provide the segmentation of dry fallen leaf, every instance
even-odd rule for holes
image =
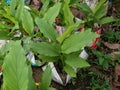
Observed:
[[[113,87],[112,86],[112,90],[120,90],[119,88]]]
[[[111,60],[117,60],[119,58],[115,55],[120,55],[120,52],[112,52],[110,55],[112,56]]]
[[[41,8],[42,7],[42,3],[41,0],[32,0],[31,3],[32,6],[37,10]]]
[[[120,65],[116,65],[115,68],[115,82],[120,82],[118,81],[120,74]]]
[[[120,87],[120,80],[119,82],[120,76],[120,65],[116,65],[115,67],[115,71],[114,75],[115,73],[115,78],[113,83],[115,87]]]
[[[120,44],[116,44],[115,42],[115,44],[111,44],[107,42],[103,42],[104,45],[110,49],[119,49],[120,48]]]
[[[84,19],[85,18],[85,14],[80,10],[77,9],[73,7],[69,8],[71,9],[71,11],[75,17],[79,18],[80,19]]]

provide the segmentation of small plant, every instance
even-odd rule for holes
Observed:
[[[94,38],[98,36],[98,35],[90,31],[92,30],[87,28],[84,32],[75,33],[75,29],[82,25],[85,21],[74,22],[73,17],[74,19],[74,17],[71,12],[69,6],[70,0],[66,0],[61,3],[62,2],[51,2],[54,4],[50,4],[50,0],[42,1],[43,2],[43,6],[40,12],[37,11],[32,8],[27,7],[26,9],[25,5],[26,5],[23,0],[11,0],[10,4],[5,3],[5,1],[2,1],[1,4],[0,11],[0,19],[1,23],[0,30],[0,39],[9,40],[9,43],[8,43],[0,50],[2,52],[0,53],[2,62],[1,64],[3,68],[3,90],[36,90],[36,88],[32,75],[31,65],[29,61],[25,61],[27,60],[26,56],[28,52],[33,51],[38,58],[43,62],[41,63],[50,62],[58,62],[62,63],[62,69],[72,76],[72,77],[76,77],[76,73],[74,69],[75,68],[81,68],[90,66],[86,61],[79,57],[79,54],[84,46],[88,45]],[[66,28],[66,30],[60,37],[58,34],[55,28],[54,29],[55,22],[55,18],[60,14],[58,13],[62,13],[63,17],[62,19]],[[46,87],[43,87],[45,83],[49,83],[48,85],[50,84],[50,80],[46,81],[42,80],[43,83],[40,88],[45,88],[50,89]],[[36,27],[37,25],[38,29],[36,32],[34,29],[35,25]],[[42,77],[46,79],[46,75]],[[33,40],[35,39],[39,40],[37,41]]]
[[[85,20],[90,27],[93,27],[95,23],[97,23],[101,25],[115,21],[116,20],[112,17],[108,17],[106,16],[107,10],[106,11],[107,7],[107,4],[105,4],[106,0],[100,0],[100,2],[94,7],[96,8],[91,8],[85,3],[77,4],[78,9],[82,10],[86,16]]]
[[[84,23],[83,22],[83,21],[76,22],[75,23],[71,17],[73,17],[68,5],[70,1],[65,1],[61,4],[65,7],[61,8],[63,7],[60,8],[63,9],[63,13],[64,17],[63,16],[63,21],[65,21],[66,29],[66,31],[60,36],[58,35],[56,31],[53,27],[52,24],[52,22],[54,22],[55,17],[50,15],[50,14],[53,9],[55,13],[56,7],[60,7],[62,5],[59,3],[55,4],[55,6],[49,9],[47,13],[46,12],[43,18],[36,18],[35,21],[38,26],[38,27],[43,34],[46,38],[51,39],[51,42],[45,41],[35,43],[37,42],[35,42],[31,43],[30,46],[31,50],[40,55],[38,56],[44,61],[51,61],[51,60],[56,62],[59,61],[61,62],[63,66],[63,70],[64,70],[69,74],[74,77],[76,76],[76,74],[74,70],[74,68],[80,68],[85,67],[90,65],[86,62],[86,61],[79,57],[79,54],[82,48],[83,47],[89,44],[90,41],[94,39],[97,35],[93,33],[92,33],[90,29],[87,29],[83,32],[76,33],[74,32],[75,28],[77,28]],[[66,12],[70,13],[68,14],[68,16]],[[50,18],[52,19],[49,19]]]
[[[109,78],[105,78],[100,75],[97,71],[95,73],[95,71],[91,74],[92,76],[90,84],[90,87],[88,87],[92,90],[112,90],[111,86],[110,88],[110,83]]]
[[[105,72],[101,69],[99,68],[102,68],[96,65],[96,66],[93,65],[92,67],[85,69],[87,68],[83,69],[80,69],[78,72],[78,77],[80,78],[75,81],[80,82],[78,87],[75,88],[78,88],[74,90],[112,90],[112,88],[110,84],[111,83],[108,72]],[[111,73],[110,71],[109,73]]]
[[[96,64],[101,66],[105,69],[108,69],[111,65],[115,65],[115,62],[110,59],[112,58],[110,54],[106,54],[102,52],[98,51],[95,51],[94,49],[93,54],[96,55],[97,58],[95,59],[99,62],[96,62]]]
[[[119,31],[109,30],[108,33],[103,36],[106,40],[107,38],[107,42],[111,43],[115,43],[119,41],[120,39],[120,32]]]

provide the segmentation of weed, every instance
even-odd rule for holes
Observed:
[[[110,30],[107,32],[108,33],[103,36],[103,37],[107,39],[107,42],[111,43],[115,43],[119,41],[120,39],[120,32],[118,31]]]

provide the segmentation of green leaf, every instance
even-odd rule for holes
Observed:
[[[2,17],[1,20],[3,20],[4,17],[4,24],[5,22],[11,22],[11,23],[14,23],[15,25],[14,27],[12,25],[4,25],[4,26],[3,25],[0,25],[1,26],[3,27],[6,26],[8,28],[8,26],[10,27],[9,29],[11,29],[11,28],[16,28],[17,27],[17,30],[20,27],[18,26],[18,21],[14,17],[10,15],[10,13],[8,7],[6,7],[6,12],[2,12],[0,11],[0,15]],[[0,22],[3,23],[3,22]],[[10,21],[9,20],[10,20]],[[11,27],[10,27],[11,26]],[[13,30],[13,29],[12,30]]]
[[[104,5],[102,6],[95,12],[94,16],[99,20],[101,18],[106,15],[106,6]]]
[[[76,68],[80,68],[89,67],[90,66],[88,62],[85,60],[74,54],[69,54],[71,55],[67,55],[65,62],[67,64],[71,66],[72,67]]]
[[[98,35],[90,31],[92,30],[89,29],[83,32],[76,33],[67,38],[63,43],[62,48],[62,52],[68,54],[72,52],[74,52],[78,51],[89,44],[94,38],[98,37]]]
[[[25,54],[23,49],[21,45],[21,42],[19,41],[15,41],[17,42],[13,42],[13,46],[11,46],[11,48],[8,54],[6,55],[3,66],[3,77],[4,75],[3,82],[3,90],[27,90],[28,86],[28,80],[29,82],[28,77],[28,66],[27,66]]]
[[[50,1],[51,0],[45,0],[43,3],[42,1],[43,5],[40,11],[40,15],[43,16],[44,16],[44,15],[48,8]]]
[[[7,44],[3,45],[0,49],[0,66],[2,66],[4,61],[5,56],[8,52],[8,45]],[[9,46],[10,46],[10,45],[9,44]]]
[[[108,60],[104,60],[103,65],[102,66],[106,69],[108,69],[110,64],[109,64]]]
[[[42,61],[49,62],[55,62],[59,60],[58,57],[54,57],[42,55],[39,55],[39,57]]]
[[[28,71],[29,71],[28,75],[29,79],[28,88],[27,90],[37,90],[36,87],[35,82],[32,75],[33,75],[32,72],[31,64],[29,64],[29,68]]]
[[[3,62],[3,57],[0,56],[0,67],[2,67],[4,60]]]
[[[0,50],[0,55],[4,56],[5,55],[8,53],[11,47],[12,45],[13,47],[13,43],[10,41],[11,42],[5,44],[5,46],[4,44]]]
[[[32,43],[30,44],[30,48],[35,52],[39,53],[40,55],[51,56],[58,56],[60,53],[60,46],[59,46],[56,44],[54,44],[46,42],[40,42],[38,43]]]
[[[51,39],[54,41],[56,41],[57,35],[58,35],[56,30],[55,30],[53,26],[44,20],[39,18],[36,18],[35,21],[38,26],[39,30],[40,28],[41,33],[43,33],[43,34],[46,38]]]
[[[70,66],[69,65],[65,65],[63,68],[66,73],[73,77],[76,77],[76,73],[74,69]]]
[[[80,0],[70,0],[70,5],[73,5],[80,2]]]
[[[114,26],[120,26],[120,19],[116,19]]]
[[[15,10],[18,3],[18,0],[11,0],[10,3],[10,12],[13,17],[15,15],[15,11],[17,10]]]
[[[74,24],[74,20],[73,22],[74,17],[69,7],[69,4],[70,0],[65,0],[62,6],[63,6],[62,11],[63,9],[63,15],[64,21],[67,27],[68,26]]]
[[[24,14],[22,16],[22,23],[23,27],[25,30],[29,35],[33,34],[34,28],[33,19],[30,13],[30,12],[25,9],[23,11]]]
[[[49,8],[47,12],[45,14],[43,19],[47,20],[49,23],[54,24],[52,23],[56,20],[55,19],[58,15],[61,8],[61,3],[56,3],[53,7]]]
[[[1,31],[4,29],[12,29],[12,26],[11,25],[3,24],[5,23],[0,23],[0,27]]]
[[[18,21],[12,16],[8,14],[4,13],[0,14],[5,18],[11,21],[16,25],[18,25]]]
[[[99,65],[103,65],[104,61],[105,61],[103,57],[99,57]]]
[[[57,38],[57,39],[61,44],[65,38],[69,35],[79,26],[85,22],[83,21],[78,21],[80,22],[76,22],[75,24],[69,26],[66,31],[62,34],[63,35]]]
[[[15,18],[19,21],[23,18],[22,17],[24,6],[24,1],[22,0],[20,1],[19,2],[19,6],[18,6],[15,14]]]
[[[47,0],[42,0],[40,1],[44,4]]]
[[[81,4],[77,4],[78,9],[82,10],[85,14],[87,17],[88,15],[93,13],[89,6],[85,3],[79,3]]]
[[[13,43],[12,42],[8,42],[10,43],[7,43],[0,48],[0,66],[3,64],[5,56],[7,55],[11,48],[12,45],[13,47]],[[6,42],[7,42],[7,41],[6,40]]]
[[[69,5],[69,4],[71,0],[64,0],[65,3]]]
[[[42,76],[42,80],[40,86],[40,90],[50,90],[48,89],[49,87],[51,82],[52,76],[50,67],[48,66],[44,72]],[[49,76],[48,77],[48,75],[49,75]]]
[[[54,88],[48,88],[48,90],[57,90]]]
[[[116,20],[112,17],[106,17],[104,18],[103,18],[97,23],[101,24],[105,24],[110,23],[115,21]]]
[[[10,33],[6,31],[0,31],[0,40],[5,40],[10,38],[10,36],[8,34]]]
[[[100,0],[100,2],[98,3],[93,11],[95,13],[101,8],[106,1],[107,0]]]

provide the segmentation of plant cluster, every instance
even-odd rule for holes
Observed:
[[[101,25],[107,23],[114,21],[115,20],[111,17],[105,17],[106,14],[105,11],[106,6],[104,4],[106,0],[101,0],[99,4],[93,10],[86,5],[88,4],[79,3],[78,0],[73,1],[71,0],[59,0],[55,1],[49,0],[42,0],[43,5],[39,12],[33,8],[25,5],[24,0],[11,0],[10,4],[8,4],[3,0],[1,1],[0,2],[0,39],[3,40],[8,40],[8,43],[0,49],[0,65],[2,66],[3,72],[3,81],[2,90],[36,90],[35,82],[34,81],[32,77],[32,73],[31,66],[30,62],[28,61],[26,57],[27,53],[31,52],[31,51],[41,60],[42,64],[46,63],[47,62],[60,62],[62,66],[62,70],[66,72],[68,74],[73,77],[77,77],[76,76],[75,68],[82,68],[90,66],[90,64],[86,61],[82,59],[79,55],[83,48],[89,44],[94,38],[98,37],[98,35],[94,32],[92,32],[92,29],[95,23],[97,23]],[[50,72],[50,68],[48,67],[43,75],[43,78],[40,86],[40,90],[53,90],[55,89],[49,87],[51,79],[52,78],[47,76],[52,72]],[[74,21],[74,17],[70,9],[72,5],[79,9],[80,9],[85,13],[86,17],[84,20],[80,21]],[[60,24],[65,27],[65,31],[60,36],[58,33],[55,27],[56,25],[55,21],[56,17],[60,17]],[[77,32],[76,34],[75,30],[86,23],[89,25],[85,27],[85,28],[84,32]]]

